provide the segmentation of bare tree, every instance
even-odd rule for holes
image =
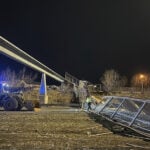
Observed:
[[[127,85],[128,81],[127,77],[126,76],[122,76],[122,78],[120,75],[120,87],[125,87]]]
[[[101,79],[101,81],[104,86],[108,92],[111,92],[114,88],[119,86],[120,82],[120,75],[113,69],[109,70],[106,70],[103,75]]]
[[[26,83],[30,84],[37,78],[37,74],[29,73],[27,71],[25,67],[21,70],[20,71],[18,74],[18,79],[19,77],[20,81],[24,81]]]
[[[10,71],[12,70],[8,67],[6,70],[1,72],[0,75],[0,81],[4,81],[8,83],[15,84],[16,84],[17,77],[17,73],[16,75],[15,71]]]
[[[19,73],[17,73],[13,70],[12,70],[9,68],[7,68],[7,69],[1,72],[0,75],[0,81],[4,81],[10,84],[10,85],[21,86],[27,86],[25,85],[30,84],[37,78],[37,74],[27,73],[27,72],[26,68],[23,68],[22,71],[21,69]]]
[[[123,77],[119,75],[119,73],[113,69],[109,69],[111,70],[106,70],[103,75],[101,79],[102,84],[103,84],[105,89],[107,92],[111,92],[113,90],[117,88],[118,90],[121,86],[122,87],[126,86],[127,82],[127,77],[123,76]]]

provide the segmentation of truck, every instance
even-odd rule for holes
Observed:
[[[6,83],[0,83],[0,107],[4,109],[6,111],[18,111],[22,110],[22,109],[24,106],[27,110],[32,111],[34,110],[35,105],[32,101],[28,100],[24,100],[23,96],[23,92],[24,88],[20,87],[12,87],[10,86]]]

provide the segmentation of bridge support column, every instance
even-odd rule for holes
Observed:
[[[40,103],[41,104],[48,104],[48,97],[47,92],[46,81],[46,77],[45,73],[42,73],[41,83],[39,93],[40,97],[39,95]]]

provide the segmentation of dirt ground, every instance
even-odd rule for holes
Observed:
[[[60,150],[117,150],[115,149],[122,150],[131,150],[146,149],[150,149],[150,142],[147,142],[141,139],[122,136],[113,133],[89,117],[88,114],[76,108],[55,106],[51,106],[37,109],[33,112],[25,111],[16,112],[12,112],[0,111],[0,119],[1,117],[0,126],[0,150]]]

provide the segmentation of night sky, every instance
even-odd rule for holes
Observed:
[[[99,79],[105,70],[113,68],[117,70],[122,75],[129,77],[138,72],[150,72],[150,53],[149,55],[150,47],[150,1],[146,0],[70,0],[13,0],[2,0],[0,6],[0,35],[4,37],[55,71],[63,75],[66,71],[80,79],[85,79],[94,82],[99,82]],[[14,62],[0,55],[0,71],[8,64],[12,69],[14,66]],[[20,65],[14,67],[20,67]]]

